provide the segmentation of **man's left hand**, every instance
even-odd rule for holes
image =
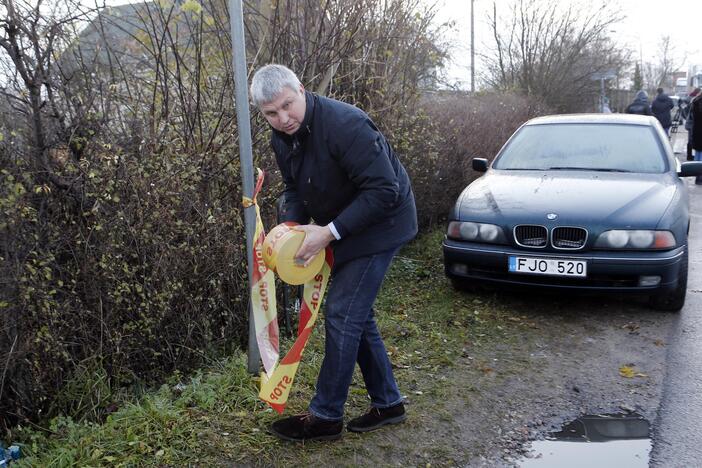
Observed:
[[[306,267],[310,264],[314,257],[332,241],[334,237],[330,229],[326,226],[310,225],[293,226],[294,230],[305,232],[305,237],[303,242],[295,255],[295,261],[302,264]]]

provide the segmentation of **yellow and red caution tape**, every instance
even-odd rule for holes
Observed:
[[[254,263],[251,290],[251,297],[257,342],[264,368],[270,375],[278,362],[279,354],[279,331],[277,319],[277,310],[274,275],[273,271],[265,264],[263,257],[263,245],[265,238],[265,233],[256,198],[262,186],[264,178],[263,172],[258,168],[258,176],[252,200],[244,198],[244,206],[255,206],[256,220],[253,248],[253,259]]]
[[[256,206],[256,229],[254,239],[254,272],[251,290],[251,294],[257,340],[265,371],[261,376],[261,384],[259,397],[279,413],[283,412],[305,347],[313,329],[331,273],[333,259],[332,250],[328,247],[314,259],[308,267],[296,265],[293,258],[304,237],[304,233],[291,229],[294,223],[285,223],[276,227],[266,236],[264,230],[256,197],[263,183],[263,173],[259,168],[257,182],[253,199],[244,199],[244,206]],[[282,279],[294,284],[304,284],[297,339],[283,359],[278,364],[279,352],[279,338],[275,295],[274,270]]]

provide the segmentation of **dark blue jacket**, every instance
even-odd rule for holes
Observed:
[[[335,264],[339,265],[349,260],[398,247],[414,237],[418,231],[415,202],[408,175],[386,139],[367,115],[355,106],[306,92],[306,113],[300,129],[291,136],[273,129],[272,144],[285,186],[285,201],[281,220],[307,224],[312,218],[319,226],[333,222],[342,239],[333,242]]]
[[[674,104],[671,98],[666,93],[659,93],[651,104],[651,109],[653,114],[660,123],[663,128],[668,128],[672,126],[671,110],[674,108]]]

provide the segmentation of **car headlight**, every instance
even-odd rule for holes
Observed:
[[[595,248],[612,249],[669,249],[676,246],[676,240],[672,232],[668,231],[646,230],[611,230],[601,233],[595,243]]]
[[[447,236],[452,239],[457,240],[462,240],[478,242],[497,243],[506,243],[506,239],[502,228],[494,224],[469,222],[450,221],[448,228]]]

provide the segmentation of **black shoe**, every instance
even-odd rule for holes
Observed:
[[[275,435],[284,440],[299,442],[319,440],[333,440],[341,438],[343,427],[343,421],[329,421],[318,418],[311,414],[307,413],[290,417],[276,421],[271,426],[271,432]]]
[[[406,419],[406,415],[403,403],[387,408],[378,408],[374,407],[367,413],[350,421],[347,426],[347,430],[354,432],[367,432],[375,430],[389,424],[397,424],[402,422]]]

